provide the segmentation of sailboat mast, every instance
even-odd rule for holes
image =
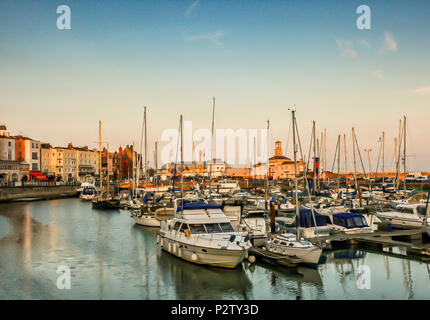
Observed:
[[[140,148],[138,158],[137,162],[140,165],[136,166],[138,171],[137,172],[136,177],[137,175],[137,187],[139,186],[140,174],[140,170],[142,167],[142,163],[143,143],[144,127],[145,117],[145,113],[142,120],[142,128],[141,133]],[[145,105],[144,109],[146,112],[146,107]]]
[[[132,165],[132,198],[135,198],[136,180],[136,161],[135,152],[134,141],[133,141]]]
[[[147,126],[146,111],[146,107],[145,105],[144,112],[144,120],[145,136],[144,153],[145,153],[144,158],[145,163],[144,164],[145,172],[144,170],[145,176],[145,180],[144,178],[145,183],[144,190],[146,190],[147,184],[147,174],[148,176],[147,167]]]
[[[337,192],[339,195],[340,185],[340,161],[341,145],[340,143],[341,135],[338,135],[338,160],[337,158],[338,166],[338,171],[337,178],[338,176],[337,183]]]
[[[404,168],[404,190],[406,191],[406,158],[406,116],[404,116],[404,122],[403,120],[404,130],[403,128],[404,134],[404,162],[403,160]]]
[[[344,134],[344,150],[345,166],[345,178],[347,191],[348,193],[349,185],[347,175],[348,174],[348,170],[347,155],[346,138],[346,134]]]
[[[107,184],[108,192],[110,195],[110,183],[109,166],[109,144],[107,144]]]
[[[398,191],[400,180],[400,173],[399,175],[400,169],[400,159],[402,138],[401,131],[402,121],[400,118],[399,125],[399,130],[398,143],[398,147],[396,163],[396,185]]]
[[[215,105],[215,97],[212,97],[212,103],[213,101],[212,108],[212,118],[211,137],[211,153],[209,178],[209,193],[211,193],[212,181],[212,169],[214,164],[213,161],[213,157],[214,139],[214,123]]]
[[[102,192],[103,188],[102,190],[103,185],[102,180],[102,160],[101,137],[101,121],[99,121],[99,160],[100,164],[99,167],[100,185],[100,191]]]
[[[253,142],[254,148],[254,182],[256,178],[256,139],[254,136],[253,140],[254,144]]]
[[[181,143],[181,198],[183,198],[183,190],[184,174],[184,170],[183,153],[183,119],[181,114],[180,117],[180,125]]]
[[[297,157],[296,152],[297,154],[296,137],[296,132],[295,125],[296,127],[295,116],[295,112],[296,111],[292,110],[293,140],[293,150],[294,168],[295,180],[294,178],[295,186],[295,195],[296,215],[296,220],[297,222],[297,217],[299,217],[300,207],[298,199],[298,184],[297,179],[298,181],[297,172]],[[296,235],[296,239],[298,240],[300,239],[299,230],[297,230]]]
[[[382,183],[386,182],[385,181],[385,132],[382,132]]]
[[[315,121],[313,121],[313,154],[314,158],[313,171],[313,175],[314,189],[316,192],[317,186],[317,178],[316,173],[318,165],[317,163],[316,144],[316,138],[315,125]]]
[[[268,210],[268,205],[269,187],[269,169],[270,171],[269,164],[269,138],[269,120],[267,120],[267,137],[266,156],[266,164],[267,162],[266,169],[266,183],[265,202],[265,209]]]
[[[157,172],[158,168],[158,141],[156,141],[155,144],[155,166],[154,181],[155,179],[154,184],[155,188],[158,188]]]
[[[327,166],[326,167],[327,159],[327,151],[326,147],[327,143],[326,128],[324,130],[324,185],[326,182],[326,168]]]
[[[354,174],[355,187],[358,192],[358,185],[356,171],[356,163],[355,146],[355,133],[354,128],[352,128],[352,132],[353,150],[353,161],[354,169],[353,176]]]

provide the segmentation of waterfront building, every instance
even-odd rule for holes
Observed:
[[[3,185],[12,182],[16,182],[20,181],[21,166],[20,162],[12,160],[0,160],[0,185]]]
[[[15,160],[15,140],[9,134],[5,125],[0,125],[0,184],[5,184],[11,182],[16,182],[20,180],[20,169],[21,167],[20,162]]]
[[[90,150],[87,146],[81,147],[74,147],[72,143],[69,143],[67,147],[53,147],[49,145],[44,145],[41,149],[41,161],[42,171],[46,176],[53,177],[58,181],[77,181],[84,182],[86,176],[95,176],[99,169],[99,153],[95,150]]]
[[[289,158],[284,156],[283,154],[281,141],[275,141],[275,155],[269,158],[269,177],[277,180],[284,179],[294,179],[295,170],[294,167],[294,161]],[[259,163],[254,165],[252,170],[251,175],[255,175],[256,179],[264,179],[266,175],[267,171],[267,165],[263,163]],[[306,169],[306,164],[301,158],[297,163],[297,167],[298,175],[302,175]]]
[[[99,165],[100,159],[98,150],[89,150],[88,146],[80,147],[72,147],[70,143],[69,146],[73,148],[76,152],[76,165],[75,170],[76,172],[75,179],[81,182],[85,181],[85,177],[89,176],[93,176],[93,177],[99,173]]]
[[[213,159],[213,161],[208,162],[206,167],[206,171],[207,175],[211,175],[213,178],[217,178],[225,175],[226,169],[227,166],[225,162],[219,159]]]
[[[40,171],[41,167],[40,164],[41,142],[21,135],[12,137],[15,139],[15,161],[19,161],[21,164],[21,181],[33,180],[31,178],[45,180],[45,178],[40,175]]]
[[[225,176],[229,177],[230,178],[244,178],[246,179],[250,177],[252,178],[252,170],[249,168],[226,168]]]
[[[4,130],[1,130],[1,128],[7,129],[6,128],[5,126],[0,126],[0,133],[1,131],[0,138],[0,160],[5,160],[14,161],[15,159],[15,139],[12,137],[10,137],[8,132]]]

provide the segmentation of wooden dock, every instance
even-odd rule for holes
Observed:
[[[371,233],[351,234],[350,235],[344,234],[313,238],[312,240],[318,241],[322,241],[324,240],[332,242],[354,242],[360,244],[383,247],[404,247],[412,254],[430,256],[430,244],[426,244],[421,242],[412,241],[413,239],[422,239],[422,234],[427,233],[425,229],[417,228],[417,229],[386,231],[376,231]],[[404,238],[411,240],[411,241],[402,241],[392,238]]]

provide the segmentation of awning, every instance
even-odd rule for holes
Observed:
[[[41,181],[47,181],[48,179],[48,178],[44,176],[44,175],[39,172],[41,171],[30,171],[30,175],[37,179]]]

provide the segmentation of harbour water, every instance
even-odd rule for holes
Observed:
[[[260,261],[254,264],[244,263],[236,270],[228,270],[205,267],[182,261],[160,250],[156,242],[157,229],[145,228],[135,225],[128,211],[100,211],[92,209],[90,203],[75,199],[61,199],[57,200],[7,203],[0,205],[0,299],[276,299],[430,299],[430,264],[422,261],[402,258],[372,252],[359,248],[338,250],[325,253],[323,263],[316,268],[286,268],[273,266]],[[71,269],[71,289],[57,289],[57,268],[62,265]],[[359,271],[364,265],[369,271],[365,289],[357,282]]]

